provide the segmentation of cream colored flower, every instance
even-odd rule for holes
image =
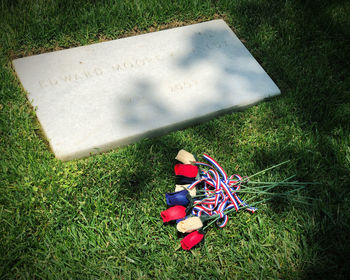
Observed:
[[[194,188],[190,190],[187,187],[191,184],[186,184],[188,185],[176,185],[175,189],[175,193],[176,192],[184,190],[187,190],[192,198],[193,197],[196,195],[196,190],[195,186]]]
[[[190,153],[182,149],[182,150],[179,151],[175,159],[183,163],[184,164],[191,164],[196,161],[193,155]]]
[[[180,221],[177,225],[177,230],[180,232],[185,233],[189,233],[196,230],[201,229],[199,228],[203,227],[203,224],[200,218],[198,217],[190,217],[182,221]]]

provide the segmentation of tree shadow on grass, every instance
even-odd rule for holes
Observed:
[[[299,122],[297,125],[301,127],[310,142],[308,151],[305,146],[302,150],[281,148],[274,150],[261,150],[255,157],[256,162],[268,158],[283,158],[287,155],[292,155],[298,158],[298,172],[302,177],[314,181],[321,181],[322,185],[310,188],[310,195],[316,198],[320,198],[322,202],[311,205],[307,213],[311,219],[316,221],[314,225],[305,225],[306,230],[303,234],[306,238],[308,246],[305,250],[312,248],[313,255],[311,264],[306,265],[302,273],[306,279],[334,278],[345,279],[349,273],[349,263],[347,254],[350,250],[348,243],[350,231],[349,227],[350,217],[347,210],[349,203],[349,166],[344,158],[346,147],[350,144],[347,135],[349,131],[350,116],[349,111],[350,97],[348,93],[349,79],[345,78],[349,76],[349,27],[349,16],[343,17],[348,5],[347,1],[334,1],[330,4],[319,1],[298,1],[290,5],[286,2],[276,2],[267,5],[251,2],[241,2],[238,8],[239,12],[249,14],[254,10],[259,12],[256,19],[242,17],[241,26],[244,31],[249,33],[254,45],[258,42],[259,31],[263,25],[266,30],[276,30],[278,35],[272,43],[268,43],[258,56],[267,58],[268,68],[273,74],[284,95],[283,102],[292,108]],[[274,9],[286,10],[286,18],[278,18],[271,13]],[[276,115],[283,115],[285,110],[282,106],[278,107],[272,105],[272,109]],[[340,25],[339,21],[343,21],[344,25]],[[292,41],[287,37],[292,35]]]
[[[349,96],[346,91],[349,82],[343,82],[349,76],[348,63],[350,53],[345,38],[348,34],[348,29],[329,18],[329,13],[324,11],[325,6],[311,1],[306,2],[279,1],[264,3],[249,1],[240,1],[232,13],[239,13],[241,32],[249,38],[248,47],[267,70],[282,90],[284,104],[294,109],[287,114],[296,114],[299,120],[298,124],[309,137],[312,144],[311,152],[297,147],[284,147],[285,142],[269,148],[256,148],[250,155],[250,165],[258,171],[275,161],[281,161],[291,158],[298,158],[296,170],[300,180],[319,181],[320,177],[324,185],[310,189],[310,195],[322,198],[322,205],[311,206],[306,214],[315,219],[315,224],[302,234],[307,238],[307,246],[312,249],[316,259],[301,272],[307,278],[340,278],[345,276],[348,269],[349,214],[347,210],[349,195],[347,188],[348,178],[347,167],[331,141],[336,140],[337,135],[330,135],[332,129],[342,130],[345,135],[348,131],[349,116],[346,112]],[[110,189],[118,188],[117,194],[123,199],[137,203],[143,198],[163,194],[173,188],[173,171],[174,157],[179,149],[184,148],[192,153],[213,152],[213,156],[228,158],[223,147],[231,146],[220,127],[222,121],[227,120],[233,121],[231,127],[243,125],[237,118],[226,117],[218,121],[214,120],[189,129],[188,133],[184,131],[150,139],[145,139],[125,148],[121,148],[116,152],[88,159],[86,183],[96,184],[96,178],[104,176],[103,172],[110,169],[110,176],[113,181]],[[164,115],[169,113],[154,93],[158,90],[150,81],[140,80],[132,91],[134,95],[147,94],[150,113]],[[151,121],[150,115],[139,114],[130,106],[126,108],[125,122],[128,126],[147,124]],[[202,53],[193,60],[185,56],[177,66],[187,68],[203,60],[215,58],[216,52],[211,51]],[[218,105],[228,92],[228,88],[225,82],[216,84],[218,98],[214,100]],[[277,117],[282,118],[287,115],[280,102],[273,101],[270,106]],[[242,72],[231,65],[224,62],[219,73],[236,75]],[[259,34],[260,30],[276,31],[278,35],[270,40],[258,40],[259,35],[268,36],[267,32]],[[285,20],[273,14],[273,10],[285,10]],[[271,206],[274,212],[284,211],[278,203]],[[192,43],[195,48],[201,48],[201,41],[196,38]],[[200,108],[194,108],[195,114],[205,110],[205,106]],[[117,106],[125,106],[130,103],[126,100]],[[165,202],[157,198],[158,206]],[[341,6],[345,1],[336,1]],[[105,157],[112,159],[106,163]],[[317,25],[319,30],[312,30]],[[154,188],[159,192],[154,195]],[[190,122],[184,126],[192,126]]]
[[[256,149],[252,154],[253,166],[262,169],[267,162],[277,159],[281,161],[292,157],[298,159],[295,168],[299,181],[321,181],[322,185],[308,188],[307,195],[320,199],[320,203],[314,203],[308,209],[309,222],[314,219],[315,225],[306,224],[303,234],[307,242],[305,250],[311,250],[314,255],[306,257],[312,262],[306,265],[300,273],[305,279],[330,277],[345,278],[349,268],[347,254],[350,250],[348,243],[350,230],[349,225],[350,218],[347,209],[349,198],[348,183],[348,168],[338,149],[350,144],[344,139],[349,127],[349,114],[346,109],[349,104],[349,96],[346,92],[346,87],[350,84],[342,78],[349,76],[349,70],[345,69],[349,56],[348,47],[345,43],[348,29],[338,28],[336,21],[329,16],[332,12],[326,11],[326,6],[301,1],[286,7],[284,2],[272,3],[271,7],[249,2],[241,2],[237,12],[251,13],[254,9],[260,12],[254,20],[248,17],[242,17],[241,25],[243,32],[259,31],[261,26],[277,30],[281,36],[270,42],[260,50],[258,45],[258,60],[263,60],[265,66],[281,87],[284,94],[282,103],[272,102],[271,107],[275,115],[281,117],[285,114],[284,105],[294,109],[293,113],[299,121],[296,125],[302,129],[310,142],[307,147],[284,147],[285,143],[281,143],[274,148],[264,149]],[[168,155],[175,154],[179,148],[189,147],[199,150],[205,146],[195,148],[189,139],[176,139],[175,133],[170,135],[141,141],[137,144],[140,148],[131,160],[138,161],[141,157],[150,169],[153,165],[149,158],[142,153],[154,146],[163,155],[167,155],[164,159],[156,159],[164,166],[167,176],[172,176],[172,163]],[[204,139],[208,142],[220,132],[214,121],[190,129],[197,139]],[[209,52],[198,56],[193,60],[187,56],[179,65],[186,68],[203,59],[208,59],[213,53]],[[285,20],[271,16],[271,9],[285,9],[286,16]],[[338,146],[331,141],[336,140],[337,134],[329,135],[332,129],[342,131],[339,136],[345,141]],[[140,171],[139,179],[153,180],[155,174]],[[224,85],[217,84],[216,88],[220,98],[224,96],[227,90]],[[236,71],[231,65],[222,65],[222,73],[232,73]],[[278,202],[270,206],[276,212],[285,210]],[[142,122],[142,118],[135,119],[132,115],[129,122]],[[251,33],[253,47],[259,40]],[[193,45],[200,48],[201,42],[194,40]],[[223,153],[219,147],[210,148],[217,151],[219,155]],[[143,88],[152,92],[152,87],[143,84]],[[155,111],[159,101],[154,99],[149,104],[155,104]],[[293,41],[287,44],[288,38],[292,33]],[[342,6],[345,2],[337,1],[337,5]],[[219,142],[226,140],[219,137]],[[200,113],[201,107],[196,109]],[[288,277],[287,271],[284,277]],[[207,129],[213,131],[208,133]]]

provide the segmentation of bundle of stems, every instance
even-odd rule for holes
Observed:
[[[256,201],[246,206],[239,208],[244,209],[248,207],[254,207],[258,205],[272,200],[278,198],[285,198],[291,201],[309,205],[311,204],[305,200],[314,200],[314,198],[302,195],[298,192],[302,190],[308,185],[313,185],[318,183],[307,182],[289,181],[297,176],[295,175],[291,176],[281,181],[276,182],[256,181],[251,181],[250,179],[257,176],[270,170],[279,167],[291,161],[288,160],[258,172],[250,176],[244,177],[238,184],[240,185],[240,189],[236,191],[237,194],[242,193],[252,194],[253,196],[245,200],[246,205],[251,201],[256,199],[262,196],[269,196],[261,200]],[[214,197],[215,195],[215,190],[207,190],[199,189],[196,193],[200,193],[192,198],[199,200]],[[204,230],[221,218],[219,215],[213,215],[208,219],[209,221],[203,229]],[[285,191],[273,192],[272,190],[278,187],[286,187],[289,189]],[[228,214],[237,210],[233,208],[225,211],[224,214]]]

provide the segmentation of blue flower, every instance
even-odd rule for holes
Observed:
[[[168,206],[173,206],[178,205],[187,206],[190,202],[188,198],[188,192],[187,190],[183,190],[181,191],[170,193],[166,193],[165,198],[166,196],[166,202]]]

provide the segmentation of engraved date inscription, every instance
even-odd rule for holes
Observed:
[[[182,91],[186,89],[189,89],[194,87],[198,85],[198,81],[196,80],[185,80],[183,81],[177,82],[170,85],[170,89],[171,93],[174,93]]]

